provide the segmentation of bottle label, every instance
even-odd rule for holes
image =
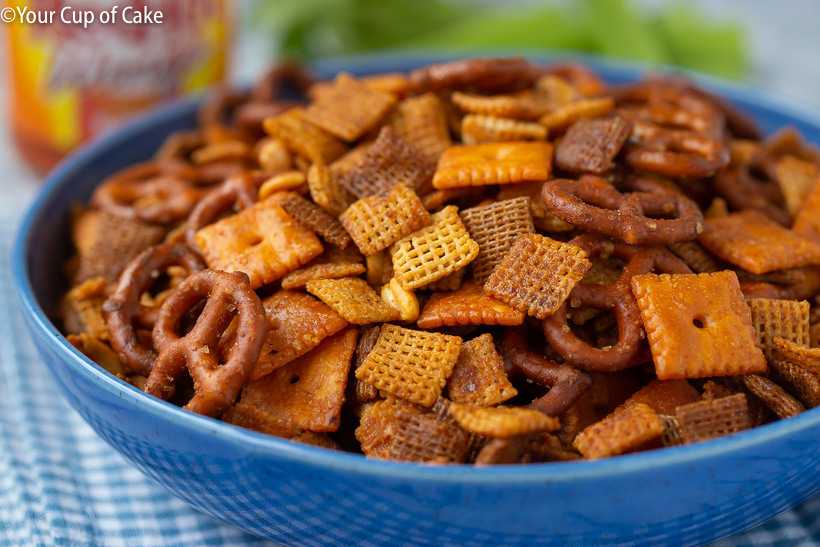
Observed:
[[[124,0],[118,3],[101,0],[12,0],[7,5],[15,10],[13,20],[6,25],[10,46],[10,114],[16,136],[27,145],[51,149],[60,154],[139,111],[173,97],[191,92],[224,78],[230,26],[224,0]]]

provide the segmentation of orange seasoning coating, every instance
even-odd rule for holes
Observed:
[[[651,274],[639,275],[632,278],[632,289],[638,301],[659,379],[693,378],[744,374],[767,371],[766,358],[758,346],[756,335],[752,325],[751,312],[745,303],[735,272],[725,271],[712,274]]]
[[[441,156],[433,180],[433,186],[438,189],[442,189],[466,186],[477,186],[546,180],[552,168],[553,145],[547,142],[517,142],[513,143],[494,143],[469,146],[455,146],[444,151]]]

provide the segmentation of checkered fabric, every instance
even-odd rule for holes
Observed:
[[[12,240],[27,199],[7,199],[5,194],[0,205],[0,547],[37,546],[270,546],[274,544],[244,533],[191,508],[130,465],[98,436],[63,399],[25,330],[13,291],[9,265]],[[715,544],[720,547],[747,546],[820,545],[820,496],[753,530]]]

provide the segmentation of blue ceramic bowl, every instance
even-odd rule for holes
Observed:
[[[68,158],[49,178],[20,229],[13,260],[15,285],[33,338],[69,402],[101,436],[143,472],[198,509],[253,534],[291,545],[423,545],[648,544],[693,545],[724,537],[762,523],[820,491],[820,409],[720,440],[599,461],[474,468],[470,466],[438,467],[367,460],[361,456],[315,448],[252,432],[199,416],[149,396],[110,375],[74,349],[49,319],[64,285],[59,268],[68,251],[68,208],[72,202],[85,200],[104,175],[150,156],[169,132],[194,125],[194,103],[182,103],[160,111],[90,145]],[[752,113],[767,131],[792,123],[812,142],[820,142],[820,117],[747,88],[708,80],[704,83]],[[343,70],[358,74],[409,69],[434,60],[432,56],[414,57],[392,55],[331,61],[316,66],[325,76]],[[585,59],[611,82],[636,80],[643,69]]]

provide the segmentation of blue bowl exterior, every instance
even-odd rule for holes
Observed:
[[[187,103],[167,108],[89,146],[69,158],[49,178],[20,229],[13,259],[14,279],[26,321],[40,351],[69,402],[100,435],[143,472],[198,509],[249,532],[283,543],[303,545],[510,544],[644,544],[697,545],[758,525],[819,491],[820,409],[713,442],[598,461],[477,468],[466,466],[436,467],[366,460],[361,456],[318,449],[247,431],[187,412],[146,395],[110,375],[77,352],[47,319],[62,289],[60,263],[67,249],[68,204],[85,200],[103,176],[127,164],[149,157],[169,131],[193,125],[194,104]],[[811,142],[820,142],[820,120],[812,113],[797,109],[741,87],[709,80],[705,83],[730,98],[757,118],[768,132],[788,123],[797,126]],[[386,55],[338,60],[317,65],[327,75],[343,69],[355,73],[404,70],[429,62],[431,57]],[[584,59],[612,82],[635,80],[643,68]]]

